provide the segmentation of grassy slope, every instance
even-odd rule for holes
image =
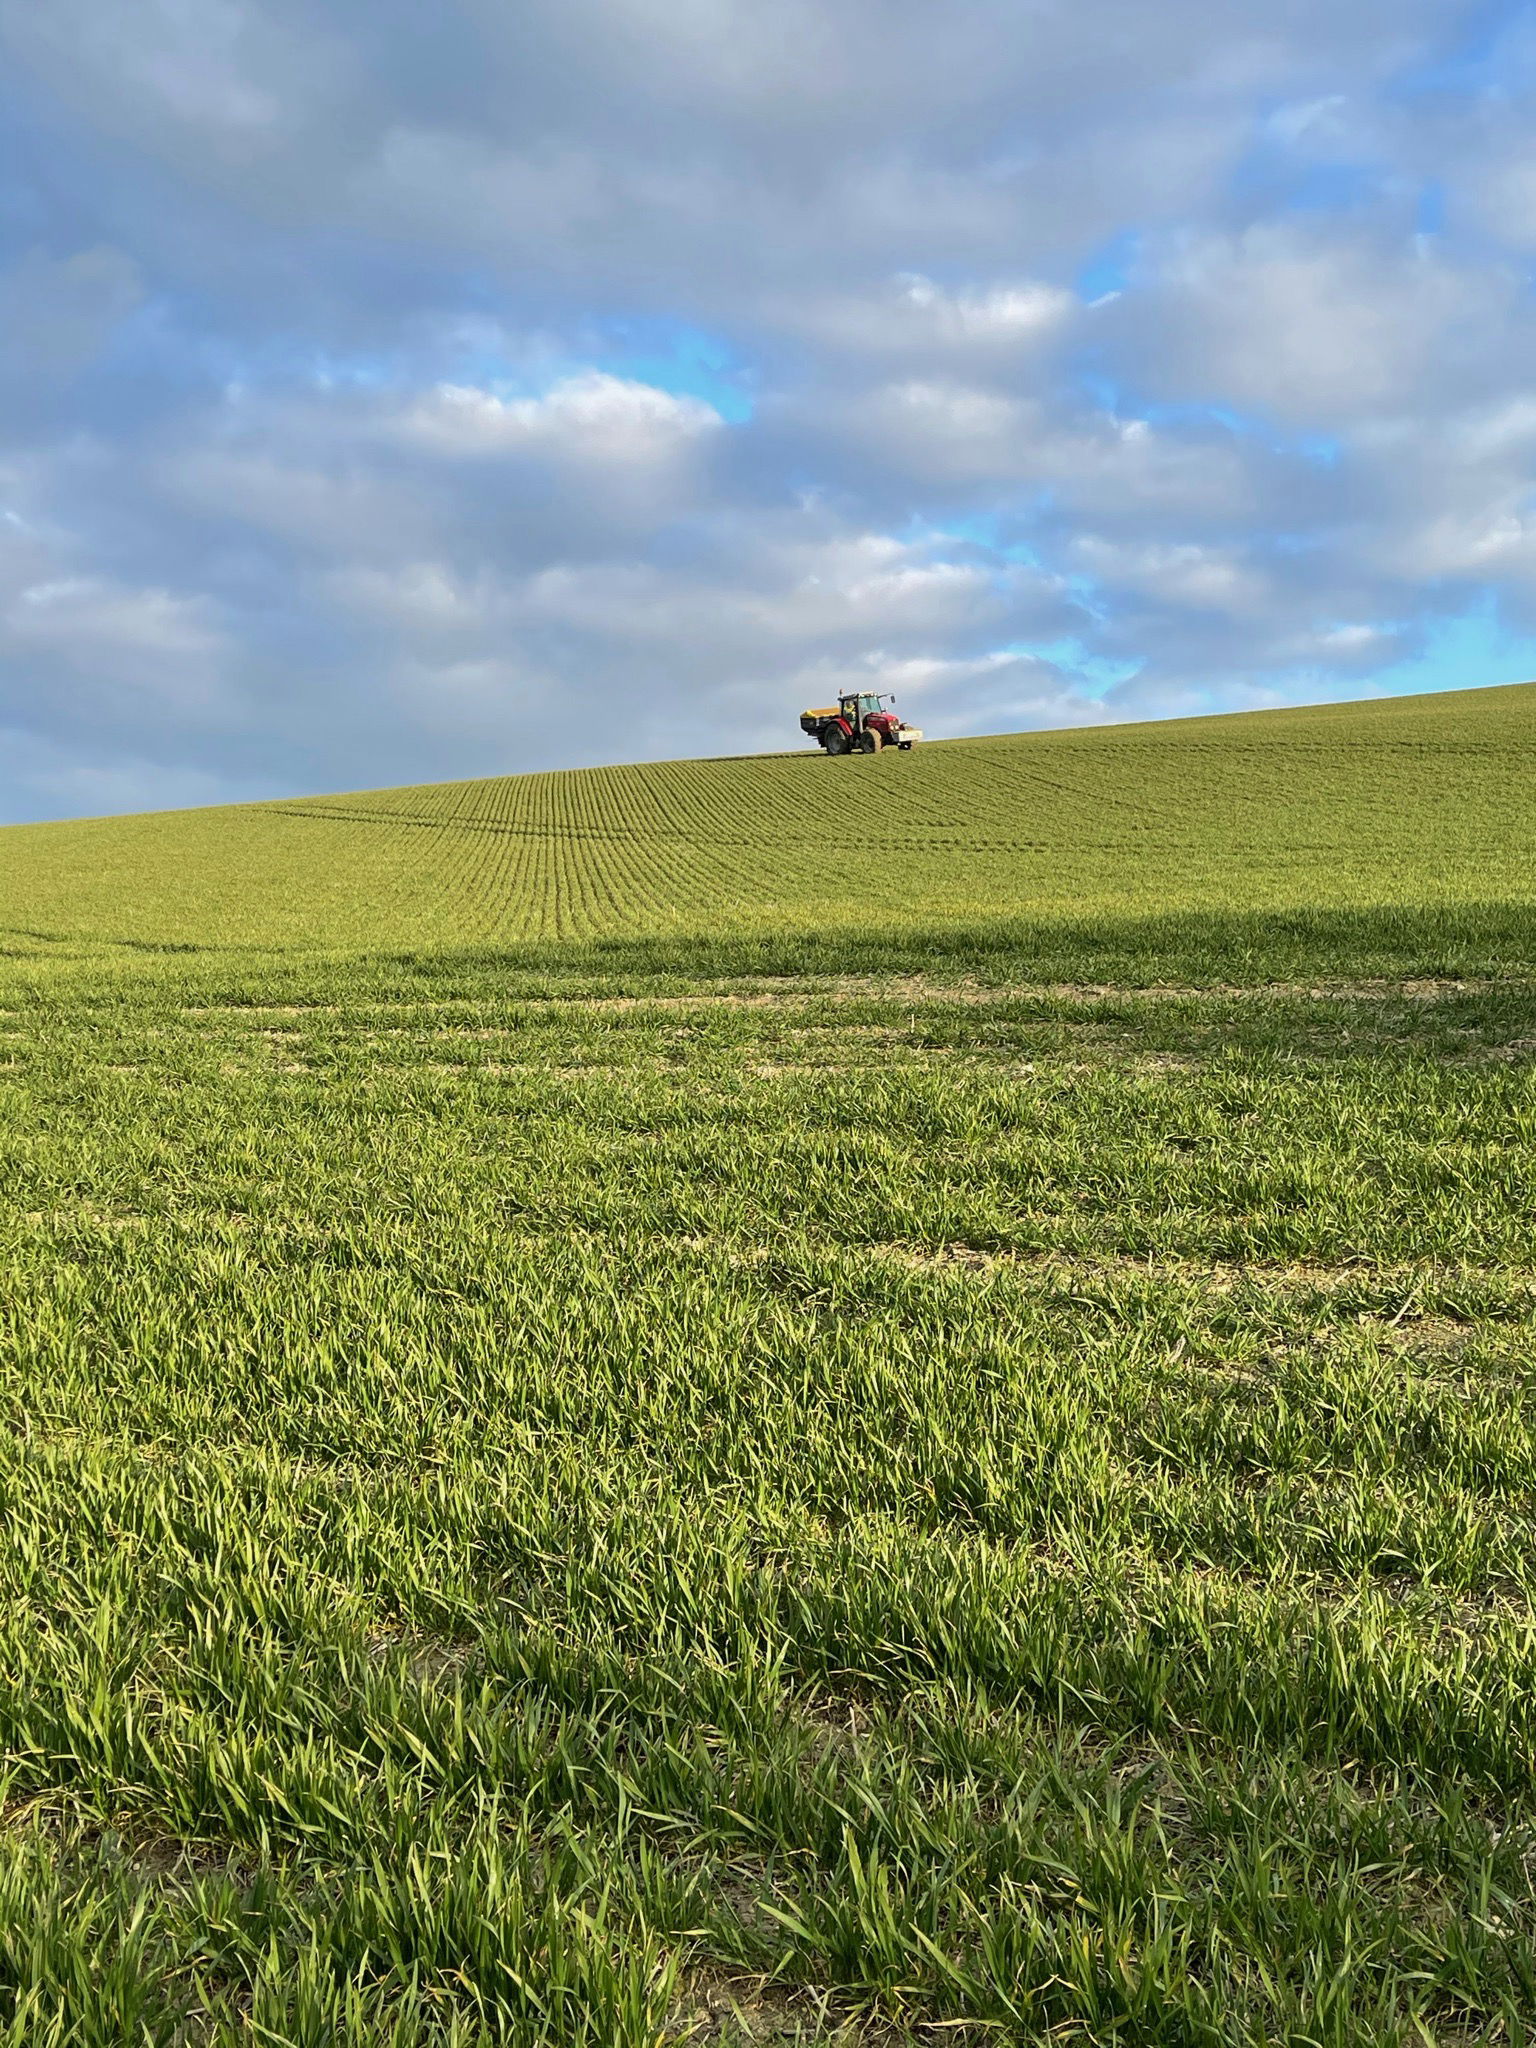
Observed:
[[[546,2045],[635,2048],[681,2038],[1355,2047],[1527,2042],[1535,1997],[1536,1227],[1536,1007],[1527,814],[1530,691],[1133,731],[966,744],[899,761],[706,763],[349,800],[5,834],[11,954],[0,975],[0,2042]],[[865,882],[805,923],[804,890],[875,824],[905,874],[873,936]],[[653,863],[634,900],[677,912],[659,937],[591,886],[641,846]],[[1028,986],[1194,973],[1297,985],[1173,990]],[[475,805],[515,833],[400,820]],[[1482,979],[1402,982],[1438,965]]]
[[[1536,685],[1509,689],[1134,727],[949,743],[902,756],[836,761],[812,754],[580,771],[136,818],[9,829],[0,835],[0,928],[15,949],[86,940],[157,946],[409,947],[623,936],[929,929],[1022,916],[1133,917],[1184,911],[1531,902],[1536,874]]]

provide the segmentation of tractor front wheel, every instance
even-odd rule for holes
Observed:
[[[867,727],[861,731],[858,740],[858,745],[861,751],[872,754],[880,751],[883,744],[883,736],[878,730]]]

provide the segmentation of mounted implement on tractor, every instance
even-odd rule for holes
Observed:
[[[892,745],[906,752],[923,736],[919,729],[906,725],[895,713],[882,707],[891,700],[870,692],[842,695],[837,706],[805,710],[800,717],[801,730],[817,740],[829,755],[840,755],[855,751],[874,753]]]

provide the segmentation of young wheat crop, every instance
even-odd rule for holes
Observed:
[[[939,749],[897,761],[688,764],[8,834],[0,1060],[0,2040],[30,2044],[833,2042],[1219,2044],[1526,2043],[1536,2009],[1533,1331],[1536,1327],[1536,932],[1521,804],[1526,694],[1441,703]],[[1357,783],[1397,749],[1400,789],[1445,788],[1408,821]],[[347,872],[300,877],[321,842],[356,850]],[[865,832],[885,839],[858,874],[837,865]],[[115,847],[115,892],[88,863]]]

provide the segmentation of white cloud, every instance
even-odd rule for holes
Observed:
[[[1466,389],[1496,378],[1530,347],[1531,319],[1522,284],[1512,272],[1494,263],[1458,263],[1414,239],[1363,236],[1346,228],[1271,222],[1228,236],[1185,236],[1163,250],[1150,274],[1146,307],[1122,306],[1118,344],[1123,359],[1134,352],[1161,393],[1259,408],[1276,419],[1315,430],[1348,426],[1363,418],[1422,405],[1456,376]],[[1132,332],[1131,321],[1149,323],[1146,332]]]
[[[165,589],[131,589],[98,578],[73,576],[26,586],[5,613],[5,624],[16,639],[98,658],[105,652],[118,657],[170,659],[205,656],[216,651],[220,639],[208,622],[206,601],[177,595]]]
[[[954,488],[1027,477],[1033,466],[1029,437],[1038,408],[1001,390],[955,377],[924,377],[883,383],[849,397],[829,421],[832,433],[865,450],[872,457],[923,484]]]
[[[1289,103],[1278,108],[1268,117],[1267,126],[1270,132],[1284,143],[1294,144],[1306,136],[1310,141],[1324,134],[1333,139],[1346,137],[1351,132],[1347,116],[1349,104],[1346,94],[1331,93],[1310,100]]]
[[[1092,534],[1081,534],[1073,548],[1074,562],[1100,582],[1153,597],[1169,605],[1219,611],[1236,619],[1257,610],[1271,593],[1267,580],[1228,549],[1207,548],[1193,543],[1167,545],[1155,543],[1119,544]]]
[[[814,337],[820,344],[866,357],[912,356],[945,360],[978,358],[1017,362],[1021,351],[1060,341],[1081,309],[1077,296],[1059,285],[1028,279],[950,291],[918,273],[907,273],[863,294],[836,292],[772,310],[785,327]]]
[[[451,564],[435,561],[397,563],[388,568],[350,566],[333,572],[327,579],[327,590],[344,609],[375,624],[390,625],[427,635],[475,633],[487,627],[496,609],[495,594],[482,580],[474,583],[457,574]]]
[[[427,450],[448,456],[477,458],[522,451],[546,451],[562,458],[607,464],[649,463],[675,456],[684,446],[724,425],[721,416],[706,401],[593,370],[562,379],[541,397],[504,398],[479,387],[445,383],[387,424],[387,428]]]
[[[428,545],[433,530],[433,511],[400,480],[356,462],[345,447],[346,425],[334,422],[328,435],[311,417],[306,421],[266,421],[256,437],[233,443],[191,435],[178,447],[153,457],[151,479],[170,503],[199,514],[248,525],[313,556],[383,557],[391,561]]]
[[[1490,509],[1431,518],[1417,526],[1398,556],[1404,565],[1427,577],[1455,577],[1481,580],[1512,575],[1525,580],[1536,574],[1536,516],[1508,510]]]
[[[991,578],[975,566],[933,559],[929,551],[884,535],[856,534],[774,542],[746,533],[743,558],[732,567],[714,564],[708,576],[682,574],[651,564],[613,563],[545,568],[518,584],[504,601],[510,616],[533,626],[555,624],[607,638],[615,648],[644,645],[672,650],[680,664],[695,666],[701,651],[733,667],[781,668],[818,644],[877,646],[945,635],[1001,616],[1004,609]]]

